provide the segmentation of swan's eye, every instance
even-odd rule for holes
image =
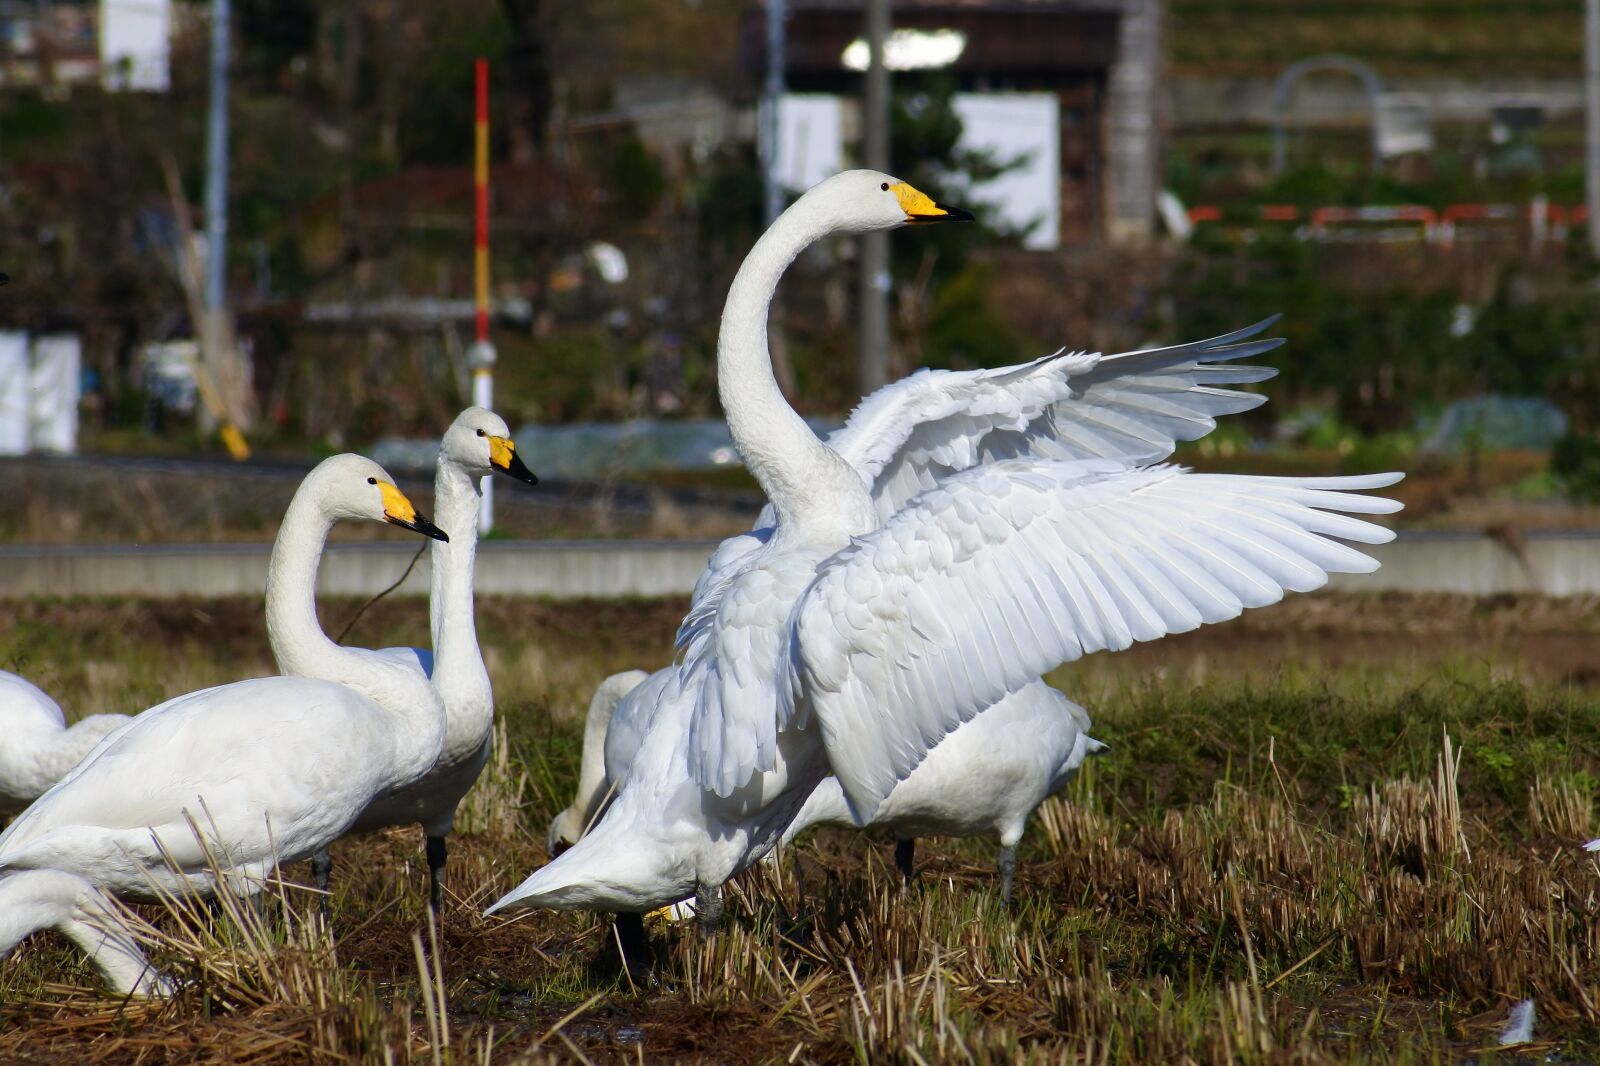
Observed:
[[[377,483],[376,478],[368,476],[367,483],[371,485],[376,485]]]
[[[479,438],[486,436],[485,431],[480,428],[476,430],[476,434]]]
[[[882,191],[888,191],[890,186],[888,182],[883,182],[880,187]]]

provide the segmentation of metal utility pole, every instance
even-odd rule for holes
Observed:
[[[205,197],[207,249],[205,303],[208,316],[214,318],[222,312],[225,298],[229,121],[228,108],[230,54],[230,0],[212,0],[206,188]]]
[[[196,378],[207,380],[219,401],[223,441],[237,459],[249,453],[235,421],[238,413],[238,382],[230,362],[233,354],[223,350],[232,338],[226,322],[227,204],[228,172],[228,107],[230,52],[230,0],[212,0],[205,203],[206,256],[201,320],[194,324],[200,341],[200,367]],[[212,413],[209,405],[201,408],[201,426],[210,432],[206,416]]]
[[[881,231],[862,235],[860,246],[860,325],[858,354],[861,392],[865,396],[887,383],[890,363],[889,297],[890,283],[887,233]],[[889,35],[889,0],[866,0],[865,39],[870,53],[864,81],[863,108],[863,164],[867,168],[886,172],[889,167],[889,76],[884,61],[884,44]]]
[[[767,70],[763,92],[762,133],[761,144],[764,168],[765,220],[769,227],[784,210],[784,194],[779,178],[779,106],[785,91],[785,34],[786,0],[767,0],[766,17]]]
[[[1600,255],[1600,0],[1585,0],[1585,95],[1587,228],[1591,247],[1595,254]]]

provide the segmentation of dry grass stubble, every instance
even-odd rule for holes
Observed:
[[[1297,673],[1259,649],[1251,683],[1213,666],[1205,682],[1106,679],[1113,656],[1094,666],[1096,733],[1114,747],[1041,812],[1025,841],[1014,913],[995,900],[992,842],[927,842],[917,887],[901,891],[884,841],[836,831],[816,834],[775,867],[750,871],[732,888],[726,932],[706,943],[687,928],[657,925],[655,983],[637,988],[616,968],[609,924],[588,915],[539,914],[483,921],[480,909],[543,860],[543,826],[571,789],[584,690],[613,669],[663,656],[671,610],[647,606],[486,612],[505,741],[466,808],[452,850],[445,927],[434,935],[425,924],[418,832],[397,830],[338,846],[331,927],[321,924],[311,892],[274,889],[263,907],[140,908],[157,957],[187,982],[172,1004],[109,1003],[67,946],[47,936],[0,964],[0,1060],[11,1062],[508,1062],[544,1060],[1250,1062],[1453,1061],[1490,1047],[1512,1001],[1537,1000],[1536,1051],[1591,1058],[1600,1050],[1600,866],[1574,845],[1597,830],[1592,806],[1600,768],[1600,701],[1592,689],[1511,679],[1481,664]]]

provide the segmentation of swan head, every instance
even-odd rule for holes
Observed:
[[[441,440],[440,458],[452,462],[471,476],[478,477],[498,472],[530,485],[538,484],[538,480],[516,453],[516,445],[504,420],[493,412],[474,405],[466,409],[456,418]]]
[[[334,519],[366,520],[386,522],[441,541],[448,541],[448,536],[415,508],[411,502],[395,485],[393,480],[379,464],[359,455],[343,454],[326,459],[314,469],[303,484],[301,492],[312,492],[322,509]]]
[[[850,170],[828,177],[805,193],[796,204],[822,210],[831,217],[832,228],[839,232],[868,232],[910,226],[974,220],[969,211],[939,203],[910,184],[890,175],[871,170]]]

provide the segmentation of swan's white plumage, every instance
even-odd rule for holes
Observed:
[[[191,817],[216,857],[250,875],[261,875],[275,858],[288,862],[303,858],[348,827],[367,799],[404,782],[415,760],[406,759],[389,714],[371,700],[334,682],[301,678],[260,678],[185,694],[144,712],[0,833],[0,868],[57,869],[75,873],[122,896],[149,897],[153,883],[170,892],[209,888],[208,860],[187,819]],[[167,870],[163,850],[178,871]]]
[[[782,691],[818,719],[836,776],[859,816],[870,820],[878,804],[940,738],[967,718],[1061,662],[1235,617],[1244,609],[1274,603],[1287,591],[1307,591],[1324,585],[1329,572],[1367,573],[1377,566],[1371,558],[1328,537],[1376,544],[1393,539],[1390,530],[1331,512],[1390,513],[1400,508],[1393,500],[1351,494],[1392,484],[1398,477],[1286,478],[1194,474],[1175,467],[1119,468],[1098,462],[1008,460],[952,476],[820,566],[814,583],[794,609],[787,635],[793,682]],[[753,701],[738,708],[740,716],[761,713]]]
[[[110,714],[88,716],[68,728],[60,705],[34,684],[15,674],[0,670],[0,735],[6,739],[0,745],[0,810],[18,809],[41,795],[110,734],[128,722],[127,716]]]
[[[1018,843],[1030,816],[1045,799],[1066,785],[1086,757],[1104,746],[1086,734],[1090,726],[1088,712],[1042,681],[1034,681],[988,707],[944,737],[909,775],[897,783],[878,809],[871,824],[891,828],[901,837],[994,835],[1004,847]],[[783,834],[785,845],[813,825],[850,826],[855,824],[837,777],[830,776],[817,786]]]
[[[1104,357],[1098,353],[1057,353],[1020,366],[974,371],[921,370],[868,396],[826,444],[853,465],[867,482],[882,519],[888,519],[913,497],[952,474],[982,462],[1021,457],[1064,459],[1112,458],[1134,463],[1152,463],[1170,456],[1178,442],[1196,439],[1214,429],[1216,417],[1249,410],[1265,401],[1264,395],[1224,389],[1219,385],[1260,382],[1276,375],[1276,368],[1235,363],[1280,346],[1282,338],[1252,339],[1277,320],[1273,318],[1230,334],[1198,342]]]

